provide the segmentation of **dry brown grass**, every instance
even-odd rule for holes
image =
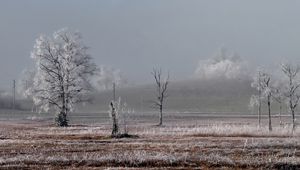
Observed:
[[[0,164],[1,168],[15,169],[102,169],[110,168],[115,169],[121,169],[125,168],[130,169],[196,169],[200,168],[205,169],[277,169],[300,168],[300,148],[298,135],[291,136],[283,133],[264,135],[267,132],[262,131],[256,132],[255,128],[246,130],[245,126],[242,134],[237,133],[236,129],[226,133],[217,133],[207,127],[200,126],[196,127],[178,126],[174,127],[172,126],[158,127],[150,125],[138,125],[130,127],[130,131],[140,137],[138,138],[129,138],[113,139],[109,137],[110,133],[109,126],[105,125],[79,126],[75,126],[67,128],[59,128],[44,124],[30,123],[24,124],[20,123],[16,124],[9,122],[3,122],[0,126],[1,137],[0,144]]]

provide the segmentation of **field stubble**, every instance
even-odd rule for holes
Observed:
[[[139,137],[129,138],[113,139],[109,137],[110,133],[110,125],[101,123],[87,125],[79,124],[66,128],[61,128],[55,127],[48,122],[39,122],[32,120],[26,121],[2,121],[0,127],[1,136],[0,145],[0,166],[3,168],[19,168],[38,169],[42,168],[57,169],[104,169],[108,168],[115,169],[142,169],[146,168],[153,169],[234,169],[251,169],[264,168],[273,169],[300,168],[300,130],[298,129],[292,135],[290,125],[279,126],[275,126],[272,132],[268,132],[267,127],[258,128],[255,123],[239,123],[248,121],[216,121],[190,122],[186,121],[174,123],[167,122],[165,126],[161,127],[156,126],[152,123],[129,123],[129,132]]]

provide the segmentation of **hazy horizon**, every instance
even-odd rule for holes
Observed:
[[[0,64],[0,89],[10,89],[13,79],[18,79],[23,70],[33,65],[30,56],[36,38],[41,34],[51,36],[53,32],[61,28],[67,27],[72,30],[81,32],[85,43],[90,47],[90,53],[98,65],[104,65],[120,70],[132,84],[141,84],[151,82],[152,78],[150,74],[153,67],[159,66],[170,72],[172,80],[180,80],[193,77],[198,66],[199,61],[208,59],[221,47],[225,47],[230,51],[238,53],[245,61],[254,66],[262,65],[273,66],[284,60],[290,60],[295,63],[299,63],[300,48],[296,45],[300,42],[300,22],[296,21],[299,13],[300,1],[241,1],[236,0],[222,1],[181,1],[177,0],[161,1],[132,0],[128,1],[117,0],[89,1],[70,0],[62,1],[57,0],[47,1],[30,0],[26,1],[6,0],[0,2],[0,19],[1,23],[0,42],[0,55],[2,60]]]

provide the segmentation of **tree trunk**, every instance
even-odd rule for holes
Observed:
[[[164,106],[160,105],[160,114],[159,121],[159,125],[160,127],[163,123],[163,114],[162,116],[163,107]]]
[[[117,117],[115,107],[112,101],[111,104],[111,110],[112,108],[111,113],[113,123],[112,132],[111,136],[114,137],[118,135],[119,130]]]
[[[293,108],[292,111],[292,132],[294,132],[296,127],[295,120],[295,112]]]
[[[63,111],[61,111],[57,116],[55,120],[57,125],[61,127],[67,127],[68,125],[67,114]]]
[[[62,127],[66,127],[68,126],[67,113],[68,113],[67,111],[66,100],[65,100],[66,98],[66,94],[64,93],[62,93],[62,107],[61,111],[57,120],[58,126]]]
[[[112,136],[116,136],[118,133],[118,129],[117,120],[115,116],[113,118],[113,123]]]
[[[67,114],[68,112],[66,102],[66,98],[65,89],[63,85],[62,79],[60,79],[61,85],[61,94],[60,98],[61,96],[62,107],[59,114],[57,116],[55,120],[57,125],[61,127],[67,127],[68,125]]]
[[[272,131],[272,127],[271,118],[271,107],[270,96],[268,96],[268,106],[269,120],[269,131]]]

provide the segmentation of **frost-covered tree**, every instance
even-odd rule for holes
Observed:
[[[80,34],[71,32],[66,29],[62,29],[54,33],[53,37],[41,36],[37,39],[31,54],[32,59],[35,61],[36,67],[36,72],[32,89],[29,90],[32,94],[34,103],[39,106],[42,110],[47,111],[51,109],[57,113],[56,122],[58,126],[68,126],[68,122],[67,115],[73,110],[76,103],[87,101],[88,94],[91,88],[90,81],[90,77],[94,74],[97,69],[96,65],[93,63],[92,58],[87,52],[88,48],[84,45]]]
[[[261,73],[261,82],[263,93],[262,92],[263,97],[266,101],[268,107],[268,111],[269,127],[269,131],[272,131],[271,113],[271,103],[273,91],[272,93],[271,78],[271,76],[267,73],[263,73],[265,72]]]
[[[258,106],[258,113],[259,125],[260,127],[261,119],[261,109],[262,101],[266,101],[268,108],[269,127],[269,130],[272,131],[271,111],[271,104],[273,92],[273,88],[271,82],[271,76],[267,73],[259,69],[256,76],[255,76],[253,81],[251,85],[254,88],[258,91],[258,94],[251,97],[250,101],[250,105],[253,106]]]
[[[291,64],[283,64],[282,63],[281,68],[284,74],[287,79],[287,82],[284,91],[284,96],[286,97],[288,106],[292,116],[292,121],[293,126],[292,128],[294,132],[296,126],[295,121],[295,112],[299,102],[300,96],[300,90],[299,92],[300,83],[298,79],[298,74],[300,70],[300,68],[299,66],[295,66]]]
[[[217,51],[217,53],[208,59],[202,60],[200,60],[198,66],[195,71],[195,77],[201,79],[209,80],[214,79],[227,79],[231,80],[236,79],[243,79],[248,78],[249,72],[248,67],[248,63],[243,60],[237,53],[233,52],[227,52],[226,48],[222,48]]]
[[[260,127],[261,125],[261,114],[262,98],[263,97],[262,94],[263,89],[262,78],[262,72],[260,69],[256,72],[258,73],[254,76],[253,81],[251,84],[252,87],[256,89],[258,93],[257,95],[253,95],[250,100],[250,106],[257,106],[258,110],[257,109],[258,115],[258,123]]]
[[[161,69],[153,69],[152,74],[155,80],[156,90],[156,100],[154,101],[154,105],[159,108],[160,115],[159,116],[159,125],[160,127],[163,123],[163,109],[165,101],[165,100],[167,97],[167,90],[169,83],[169,73],[168,75],[164,80],[162,77],[162,73]]]

